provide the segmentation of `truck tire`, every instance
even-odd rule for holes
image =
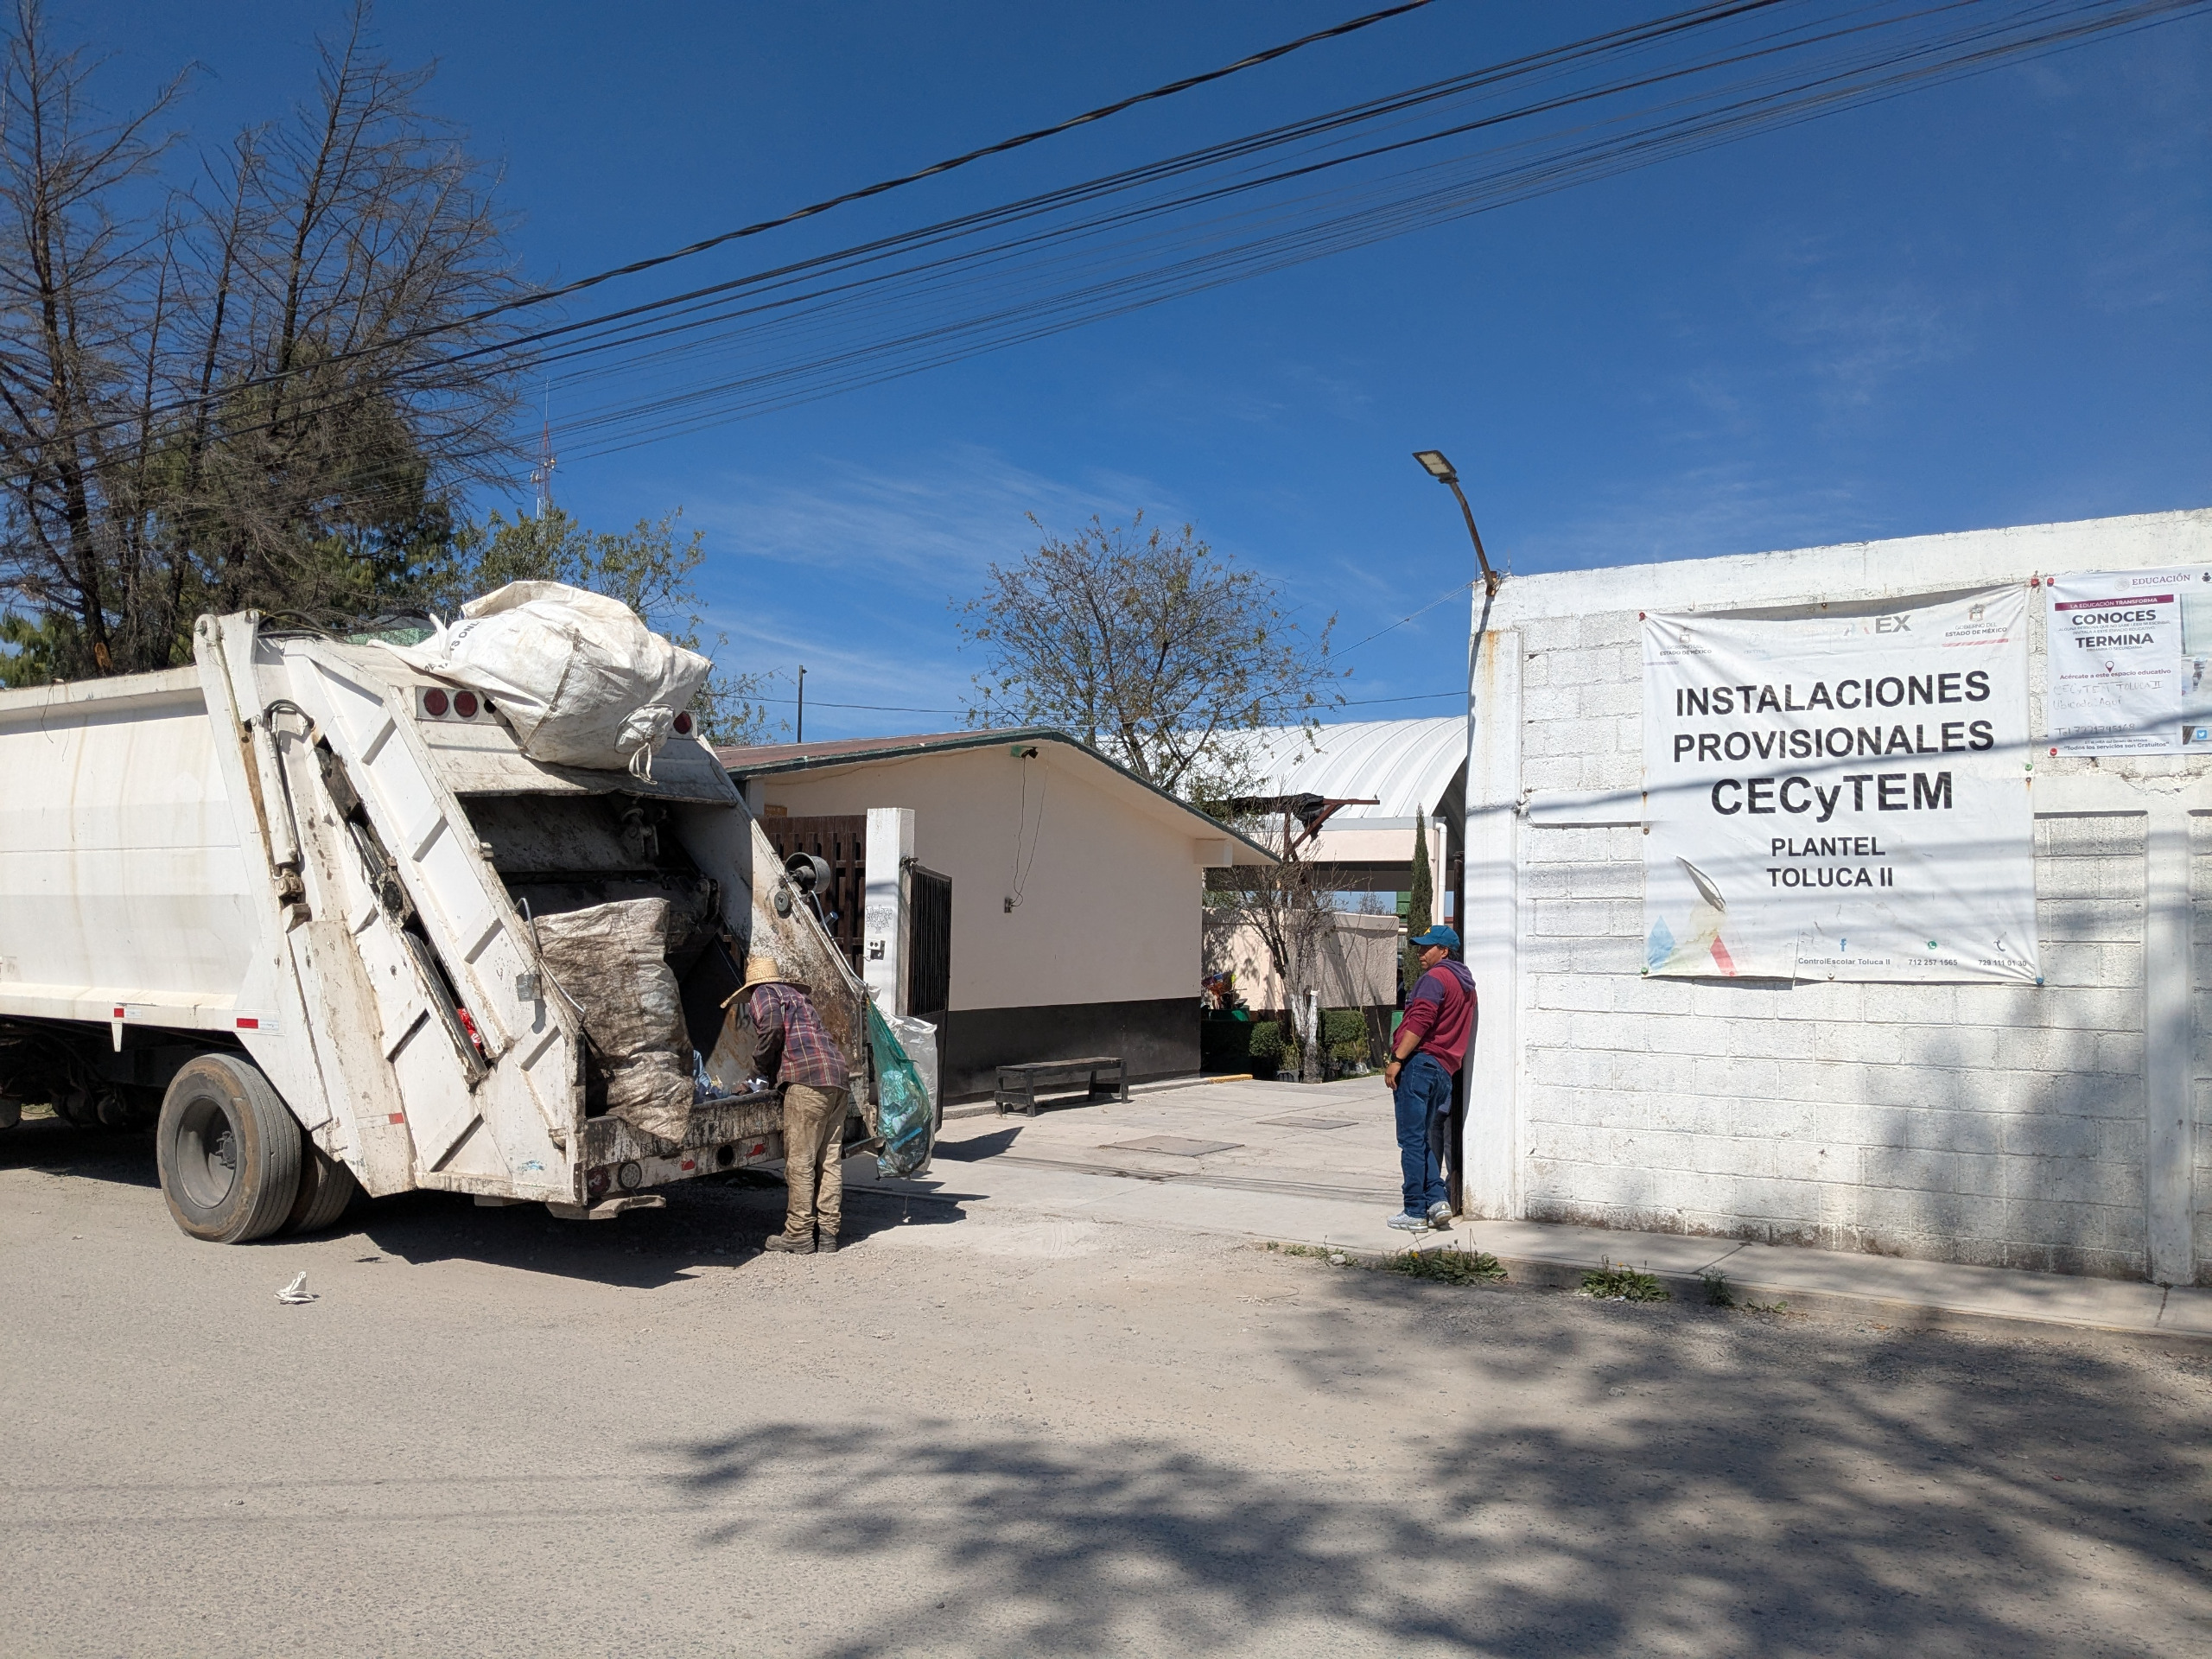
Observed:
[[[181,1229],[195,1238],[229,1244],[265,1236],[286,1223],[300,1189],[302,1137],[300,1126],[261,1071],[241,1056],[213,1052],[195,1058],[178,1071],[166,1091],[155,1136],[161,1186],[171,1213]]]
[[[360,1190],[346,1166],[326,1154],[302,1132],[300,1173],[297,1193],[280,1230],[286,1235],[318,1232],[340,1220]]]

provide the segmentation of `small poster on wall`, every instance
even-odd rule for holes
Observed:
[[[2190,653],[2212,617],[2212,571],[2202,568],[2056,575],[2046,580],[2046,726],[2052,755],[2151,754],[2180,753],[2190,734],[2186,723],[2192,712],[2202,713],[2204,665]]]
[[[2037,980],[2027,698],[2028,589],[2018,585],[1938,602],[1782,617],[1644,615],[1645,973],[1655,976],[1937,982]]]

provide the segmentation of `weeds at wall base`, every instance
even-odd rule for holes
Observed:
[[[1672,1294],[1654,1274],[1610,1262],[1610,1258],[1601,1258],[1601,1268],[1583,1272],[1579,1294],[1598,1300],[1650,1303],[1670,1301]]]
[[[1439,1282],[1460,1285],[1506,1283],[1507,1269],[1490,1253],[1455,1248],[1427,1251],[1408,1250],[1381,1259],[1354,1257],[1339,1249],[1268,1241],[1263,1248],[1269,1252],[1294,1257],[1319,1260],[1336,1267],[1354,1266]]]
[[[1382,1270],[1433,1281],[1461,1285],[1503,1282],[1507,1279],[1506,1270],[1495,1256],[1486,1252],[1454,1249],[1426,1252],[1408,1250],[1389,1257],[1382,1265]]]

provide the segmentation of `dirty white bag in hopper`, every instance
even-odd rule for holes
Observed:
[[[678,1144],[684,1137],[694,1099],[691,1058],[677,981],[664,957],[671,906],[663,899],[617,901],[536,918],[534,925],[542,963],[553,980],[553,988],[576,1007],[607,1081],[606,1111],[641,1131]]]
[[[614,600],[555,582],[514,582],[464,605],[459,620],[415,647],[386,646],[412,666],[490,696],[515,734],[524,753],[540,761],[601,769],[625,768],[650,779],[652,762],[712,664],[651,630],[635,613]]]

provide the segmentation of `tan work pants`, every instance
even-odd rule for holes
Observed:
[[[785,1089],[784,1103],[787,1205],[785,1236],[795,1242],[811,1239],[817,1231],[833,1236],[839,1231],[842,1204],[842,1135],[847,1111],[848,1089],[830,1090],[793,1084]]]

